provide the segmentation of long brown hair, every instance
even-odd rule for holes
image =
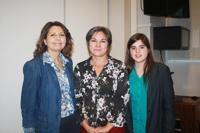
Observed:
[[[154,61],[151,48],[150,43],[147,37],[145,37],[147,36],[141,33],[137,33],[133,35],[129,38],[129,40],[128,41],[126,50],[125,63],[129,72],[131,71],[133,66],[134,66],[135,62],[131,56],[130,53],[130,49],[132,44],[139,40],[141,40],[143,44],[147,47],[148,51],[148,53],[146,61],[144,65],[144,78],[146,82],[147,76],[148,74],[151,69],[154,62]]]
[[[47,37],[47,35],[49,31],[52,26],[57,26],[61,27],[64,32],[64,33],[66,37],[66,44],[62,51],[62,53],[66,58],[71,57],[73,44],[71,35],[69,31],[64,25],[64,24],[61,23],[57,21],[53,21],[55,22],[47,22],[42,29],[38,40],[36,45],[36,49],[34,51],[33,56],[36,57],[40,55],[46,51],[47,50],[47,46],[45,45],[44,41]]]

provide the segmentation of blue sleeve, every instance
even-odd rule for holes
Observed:
[[[24,79],[22,88],[21,99],[21,109],[23,125],[24,128],[34,128],[35,126],[35,111],[37,96],[37,91],[39,87],[40,83],[39,69],[38,64],[36,66],[36,63],[32,62],[27,62],[24,66],[23,71],[24,75]]]
[[[24,133],[35,133],[35,129],[33,128],[24,128]]]

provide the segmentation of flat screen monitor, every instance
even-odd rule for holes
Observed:
[[[179,18],[188,18],[190,17],[189,4],[189,0],[143,0],[144,13],[145,15],[156,16],[168,17]]]

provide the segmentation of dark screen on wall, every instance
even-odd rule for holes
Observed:
[[[144,8],[144,13],[145,15],[156,16],[170,17],[179,18],[189,18],[189,0],[143,0]]]

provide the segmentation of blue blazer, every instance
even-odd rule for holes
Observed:
[[[45,63],[43,63],[42,56],[39,56],[25,63],[23,70],[24,76],[24,80],[22,88],[21,101],[21,110],[23,122],[23,127],[26,128],[30,128],[30,127],[34,128],[40,132],[41,133],[59,133],[61,114],[61,95],[59,83],[57,78],[56,73],[53,68],[49,64]],[[66,71],[65,71],[68,77],[69,82],[73,100],[74,104],[74,108],[75,106],[75,95],[74,91],[75,87],[73,71],[71,59],[66,65]]]

